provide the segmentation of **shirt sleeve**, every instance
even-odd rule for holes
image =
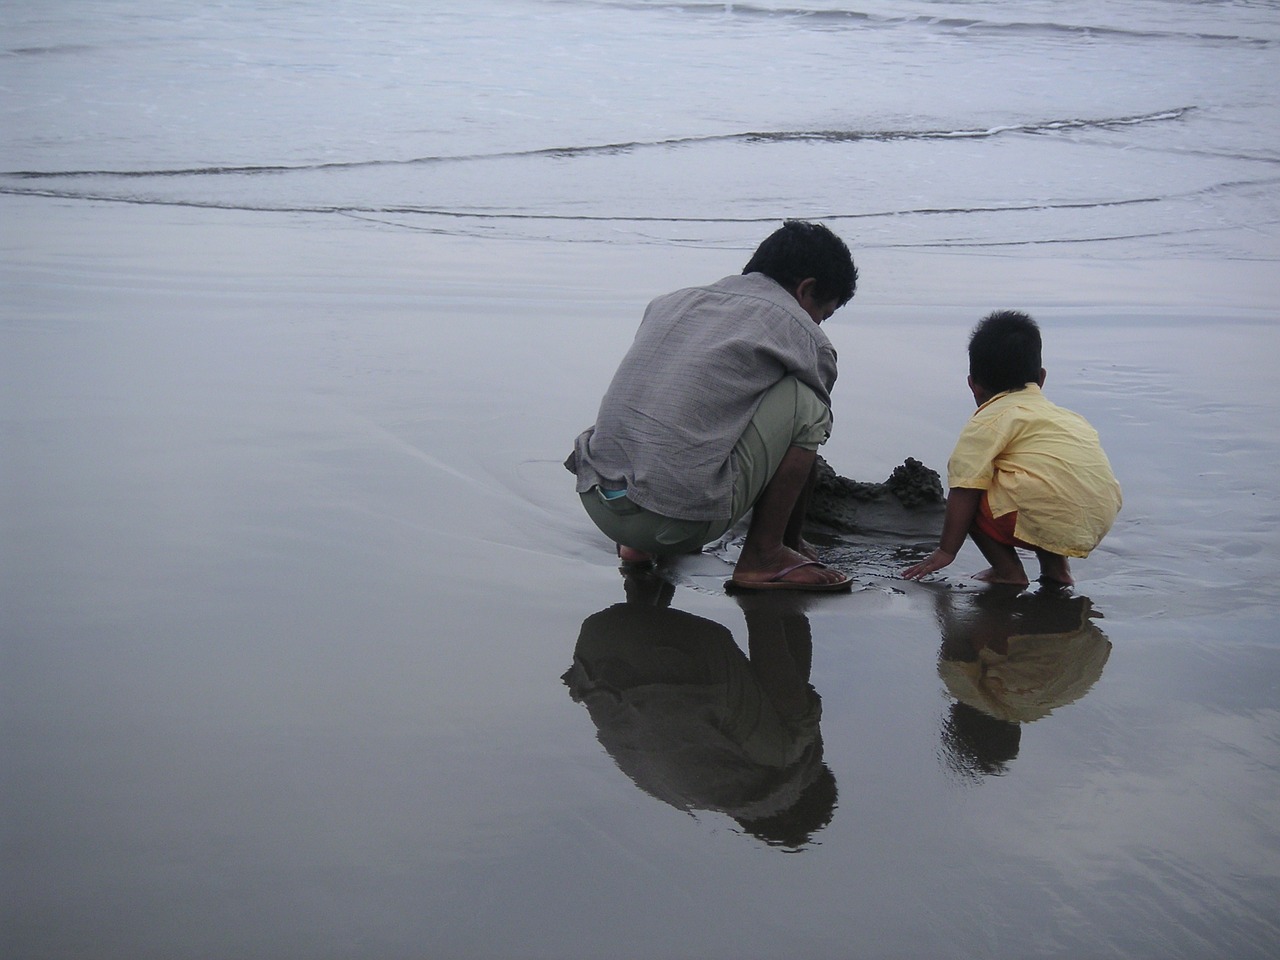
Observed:
[[[786,372],[811,388],[824,404],[831,407],[831,393],[837,378],[837,357],[834,347],[815,325],[812,331],[802,325],[811,322],[792,318],[790,323],[771,326],[768,348]]]
[[[948,463],[948,488],[985,489],[991,488],[996,457],[1006,447],[1008,439],[997,423],[972,418],[962,431]]]

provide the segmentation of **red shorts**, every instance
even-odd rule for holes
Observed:
[[[998,518],[993,517],[988,498],[988,494],[984,491],[974,525],[979,531],[1001,544],[1012,547],[1020,547],[1033,550],[1038,549],[1015,536],[1015,531],[1018,512],[1013,511]]]

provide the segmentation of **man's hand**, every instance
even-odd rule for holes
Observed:
[[[901,576],[906,579],[918,580],[929,574],[947,566],[955,559],[955,554],[939,548],[933,551],[925,560],[902,571]]]

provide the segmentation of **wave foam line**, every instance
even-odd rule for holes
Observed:
[[[56,171],[23,170],[2,172],[0,176],[18,179],[45,179],[90,177],[110,177],[126,179],[276,175],[304,172],[533,158],[568,159],[626,153],[645,149],[685,147],[716,143],[769,143],[814,142],[837,143],[983,139],[1012,134],[1046,135],[1071,130],[1101,130],[1152,123],[1181,120],[1197,108],[1189,105],[1146,114],[1098,119],[1073,118],[954,130],[831,130],[757,131],[606,144],[548,148],[480,154],[434,156],[396,160],[341,161],[294,165],[234,165],[144,170],[91,169]]]
[[[685,14],[750,19],[787,20],[802,24],[811,23],[826,29],[844,24],[857,28],[865,27],[882,28],[921,27],[965,34],[1043,34],[1090,38],[1117,38],[1123,40],[1188,40],[1193,42],[1226,43],[1256,47],[1271,47],[1277,42],[1270,38],[1225,34],[1163,30],[1147,30],[1113,26],[1061,23],[1050,21],[996,21],[972,18],[929,16],[925,15],[895,16],[868,13],[856,10],[763,7],[745,3],[664,3],[664,8]],[[656,5],[645,2],[643,8],[650,11]]]
[[[511,211],[474,211],[416,206],[394,206],[266,204],[244,204],[225,201],[117,195],[45,188],[12,187],[0,185],[0,195],[28,196],[81,201],[271,213],[339,214],[352,216],[387,215],[498,221],[539,221],[641,223],[682,223],[699,224],[775,222],[779,215],[731,217],[707,216],[522,213]],[[1164,196],[1092,201],[1041,202],[973,207],[928,207],[857,213],[829,213],[816,218],[824,220],[855,220],[911,216],[934,216],[1025,212],[1041,210],[1090,209],[1158,203],[1174,198]],[[1247,184],[1242,182],[1224,186],[1239,187]]]

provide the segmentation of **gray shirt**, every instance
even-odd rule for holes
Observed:
[[[730,517],[735,469],[731,451],[753,416],[764,392],[786,376],[795,376],[830,406],[830,391],[836,379],[836,353],[828,338],[788,291],[762,273],[730,276],[711,285],[676,291],[651,301],[635,338],[603,398],[595,425],[581,434],[565,466],[577,475],[579,494],[597,485],[607,489],[624,489],[635,504],[666,517],[685,520],[718,520]]]

